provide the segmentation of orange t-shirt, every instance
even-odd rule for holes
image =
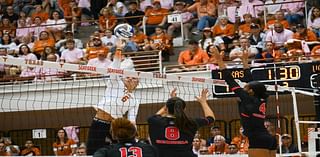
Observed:
[[[35,156],[40,156],[41,154],[39,148],[35,147],[30,148],[32,149],[23,149],[20,154],[20,155],[25,156],[30,156],[28,155]]]
[[[108,28],[110,29],[114,29],[110,27],[115,24],[117,21],[116,17],[113,15],[112,15],[107,17],[101,16],[99,18],[99,24],[103,29],[107,29],[107,25],[106,24],[108,19]]]
[[[89,60],[95,58],[96,58],[98,53],[101,52],[108,54],[109,50],[107,47],[101,46],[99,47],[91,47],[87,48],[86,55],[87,55],[87,59]]]
[[[316,60],[320,59],[320,45],[318,45],[314,47],[313,48],[311,52],[312,58],[314,59],[318,59]]]
[[[38,40],[34,42],[33,52],[36,54],[42,54],[44,52],[44,48],[48,46],[53,47],[55,46],[55,42],[54,39],[50,38],[46,40]]]
[[[75,8],[75,9],[73,12],[72,9],[70,6],[68,6],[65,11],[64,13],[65,19],[69,20],[73,20],[72,19],[71,17],[81,17],[81,9],[79,8]]]
[[[141,33],[137,35],[136,34],[131,37],[131,41],[132,41],[138,44],[144,43],[145,39],[149,38],[145,35],[146,34]]]
[[[77,144],[76,146],[76,142],[71,139],[68,139],[66,143],[62,145],[62,144],[59,143],[59,144],[55,142],[53,145],[53,148],[54,152],[57,152],[57,155],[60,156],[68,156],[72,155],[72,149],[75,148],[76,148]]]
[[[58,5],[63,9],[64,13],[69,6],[69,3],[74,0],[58,0]]]
[[[146,17],[147,15],[147,19],[146,23],[150,25],[156,25],[161,23],[164,17],[168,15],[168,10],[163,8],[161,8],[158,10],[152,9],[148,10],[145,14]]]
[[[6,33],[7,33],[11,36],[9,37],[15,37],[16,33],[16,28],[13,26],[0,26],[0,34],[1,36]]]
[[[265,30],[269,29],[269,26],[273,25],[278,21],[276,20],[270,20],[269,22],[268,20],[266,27],[265,25]],[[289,29],[290,28],[289,24],[287,20],[282,20],[280,23],[282,24],[284,28]]]
[[[226,142],[223,147],[219,148],[216,148],[218,147],[214,144],[208,147],[208,153],[211,154],[215,153],[218,154],[224,154],[228,152],[228,145]]]
[[[151,44],[155,44],[159,46],[157,47],[163,47],[160,49],[164,50],[165,49],[169,49],[171,47],[170,42],[171,38],[167,35],[164,33],[160,34],[162,35],[154,35],[150,37],[151,41]]]
[[[250,25],[252,24],[246,23],[244,24],[243,24],[239,26],[239,30],[243,31],[241,32],[244,33],[250,33],[251,30]]]
[[[36,17],[40,17],[42,22],[47,21],[48,17],[49,19],[49,14],[45,12],[41,12],[37,13],[33,13],[31,17],[33,21],[35,18]]]
[[[205,5],[201,5],[201,3],[199,2],[197,2],[195,3],[187,9],[190,11],[197,11],[197,14],[199,19],[204,16],[216,16],[216,11],[217,9],[215,4],[214,3],[210,3],[210,2]]]
[[[313,31],[307,30],[307,36],[301,36],[298,32],[294,33],[293,38],[294,39],[302,40],[309,41],[316,41],[317,40],[317,36],[316,35]]]
[[[216,25],[211,28],[211,30],[213,33],[214,34],[217,36],[223,36],[221,35],[228,36],[233,36],[234,34],[235,29],[233,24],[227,24],[223,30],[223,27],[222,29],[220,25]]]
[[[238,148],[240,153],[248,153],[249,143],[248,137],[246,137],[239,135],[241,136],[234,137],[232,140],[231,144],[233,144],[237,145],[237,149]]]
[[[196,53],[192,56],[190,50],[186,50],[181,52],[180,53],[178,60],[178,63],[181,64],[192,65],[204,63],[207,63],[209,59],[208,55],[202,50],[200,49],[202,48],[198,48]]]

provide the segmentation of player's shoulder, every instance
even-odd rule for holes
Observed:
[[[156,148],[153,146],[149,144],[140,142],[136,142],[138,143],[135,143],[135,147],[141,148],[142,151],[144,156],[147,157],[156,157],[158,156],[158,152]]]
[[[162,116],[155,114],[157,115],[153,115],[148,118],[148,121],[149,123],[161,121],[163,118]]]
[[[113,149],[111,148],[112,146],[111,145],[109,146],[98,149],[94,154],[93,157],[108,157],[108,154],[111,152],[109,151]]]

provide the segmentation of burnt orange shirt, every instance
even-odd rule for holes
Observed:
[[[313,48],[311,52],[312,58],[314,59],[318,59],[316,60],[320,59],[320,45],[318,45],[314,47]]]
[[[272,20],[268,21],[266,26],[265,29],[265,30],[269,29],[269,26],[273,25],[278,21],[276,20]],[[289,24],[287,20],[283,20],[279,22],[283,25],[284,28],[289,29],[290,28]]]
[[[53,47],[55,46],[55,42],[54,39],[50,38],[46,40],[38,40],[34,42],[33,52],[36,54],[42,54],[44,52],[44,48],[48,46]]]
[[[217,9],[215,4],[213,3],[208,2],[206,5],[201,5],[201,3],[199,2],[197,2],[195,3],[187,9],[190,11],[196,11],[197,13],[197,15],[199,19],[204,16],[216,16],[216,13]]]
[[[231,144],[233,144],[237,145],[237,147],[240,153],[248,153],[249,143],[248,137],[245,137],[240,135],[238,136],[233,138]]]
[[[202,50],[200,49],[202,48],[198,48],[196,52],[192,57],[192,55],[190,51],[191,50],[187,50],[180,52],[180,54],[178,59],[178,63],[181,64],[192,65],[204,63],[207,63],[209,59],[208,55]]]
[[[147,16],[147,20],[146,23],[150,25],[156,25],[161,23],[164,17],[168,15],[168,10],[163,8],[161,8],[157,10],[153,9],[148,9],[150,10],[146,11],[145,16]]]
[[[39,148],[35,147],[30,148],[32,149],[23,149],[20,154],[20,155],[25,156],[31,155],[32,153],[32,156],[40,156],[41,154]]]
[[[224,146],[223,146],[219,148],[214,144],[208,147],[208,153],[211,154],[215,153],[218,154],[224,154],[228,152],[228,144],[226,143],[225,142]]]
[[[241,32],[244,33],[250,33],[251,30],[250,25],[252,24],[246,23],[244,24],[243,24],[239,26],[239,30],[243,31]]]
[[[76,145],[75,141],[71,140],[73,139],[68,139],[66,143],[65,144],[55,143],[53,144],[53,148],[54,152],[57,152],[57,155],[60,156],[68,156],[72,155],[72,150],[74,147],[75,149],[77,145]]]
[[[113,26],[117,21],[116,17],[113,15],[112,15],[107,17],[101,16],[99,18],[99,24],[103,29],[107,29],[107,25],[106,24],[108,19],[108,28],[110,29],[114,29],[110,27]]]
[[[294,39],[309,41],[315,41],[317,40],[317,36],[316,35],[313,31],[307,30],[307,35],[305,36],[306,35],[302,35],[299,33],[298,32],[294,33],[293,38]]]
[[[5,0],[5,1],[7,4],[8,5],[12,5],[14,0]]]
[[[95,58],[96,58],[98,53],[101,52],[108,54],[109,50],[107,47],[101,46],[99,47],[91,47],[87,48],[86,55],[87,55],[87,59],[89,60]]]
[[[131,41],[132,41],[138,44],[144,43],[144,41],[148,38],[145,34],[141,33],[140,32],[137,36],[136,34],[132,36]]]
[[[74,10],[71,10],[73,9],[69,6],[68,6],[65,11],[64,13],[65,19],[72,20],[71,18],[74,17],[81,17],[81,9],[79,8],[74,8]]]
[[[47,21],[48,17],[49,19],[49,14],[45,12],[40,12],[38,13],[33,13],[31,17],[32,17],[32,21],[33,20],[36,18],[34,17],[40,17],[42,22]]]
[[[158,48],[163,50],[165,49],[169,49],[171,46],[170,42],[171,38],[167,35],[164,33],[163,33],[159,35],[154,35],[150,37],[151,43],[151,44],[156,45],[158,45],[155,47],[160,47]]]
[[[58,1],[58,5],[63,9],[64,13],[69,6],[69,3],[74,0],[58,0],[57,3]]]
[[[227,24],[223,29],[220,25],[216,25],[211,28],[211,30],[213,33],[214,34],[217,36],[233,36],[235,31],[234,29],[235,29],[233,24]]]

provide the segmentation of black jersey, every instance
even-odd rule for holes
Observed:
[[[152,146],[148,144],[137,142],[136,143],[133,139],[132,141],[122,142],[102,148],[95,152],[93,156],[96,157],[158,157],[158,153],[156,149]]]
[[[192,150],[192,142],[195,134],[198,129],[203,126],[210,125],[215,120],[211,117],[203,118],[198,118],[194,120],[194,126],[190,127],[193,129],[187,131],[181,130],[175,127],[174,118],[164,117],[158,115],[154,115],[148,119],[149,129],[149,134],[152,144],[158,149],[160,157],[193,157],[195,156]]]
[[[229,70],[222,70],[224,79],[230,87],[233,92],[240,98],[239,105],[239,110],[241,125],[242,125],[244,130],[244,134],[248,136],[248,137],[257,135],[258,134],[269,134],[267,130],[264,125],[265,117],[266,105],[266,101],[263,99],[259,99],[253,96],[251,96],[239,86],[237,82],[233,79]],[[251,73],[250,73],[249,69],[245,69],[245,75],[247,75],[247,77],[252,79]]]

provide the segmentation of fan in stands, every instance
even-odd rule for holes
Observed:
[[[133,35],[133,27],[130,25],[126,23],[122,24],[120,24],[115,27],[114,32],[114,33],[117,37],[127,39],[132,37]]]

